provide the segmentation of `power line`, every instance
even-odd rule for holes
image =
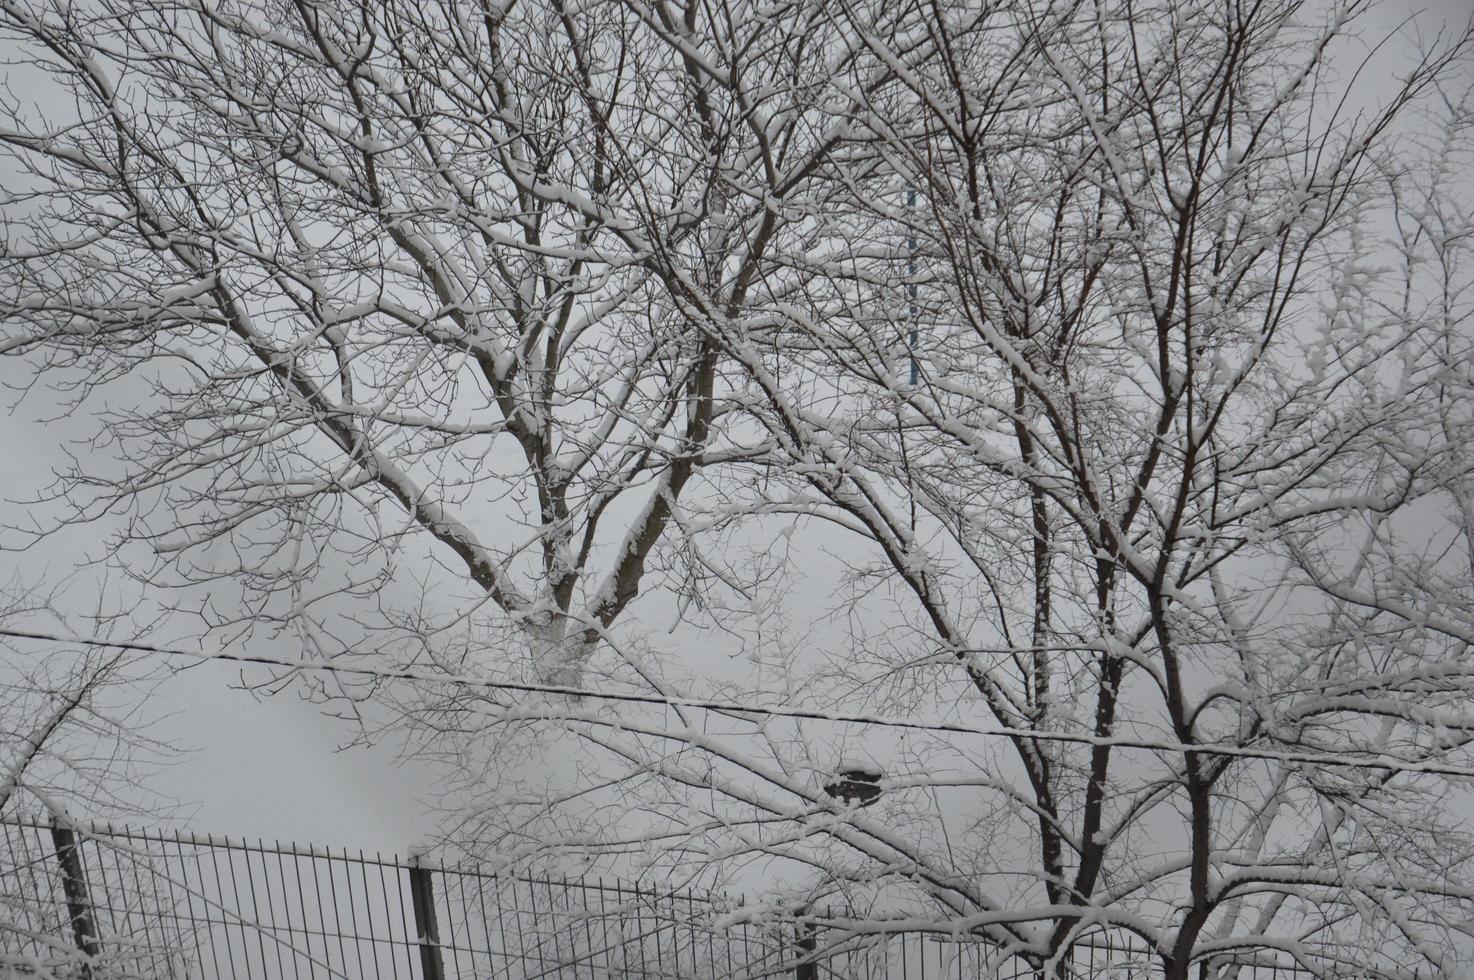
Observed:
[[[470,676],[397,669],[346,666],[324,661],[291,660],[251,654],[213,653],[132,641],[107,640],[38,631],[0,628],[0,636],[38,641],[110,648],[146,654],[192,658],[200,662],[217,661],[392,680],[414,681],[529,694],[542,694],[800,720],[809,720],[997,738],[1074,743],[1100,747],[1137,749],[1176,753],[1188,753],[1343,768],[1366,769],[1474,778],[1474,767],[1456,766],[1389,755],[1357,756],[1328,753],[1303,753],[1216,743],[1192,744],[1172,741],[1005,727],[976,727],[943,722],[929,722],[871,714],[853,714],[777,706],[745,705],[713,699],[677,697],[633,692],[599,691],[577,687],[494,680]]]

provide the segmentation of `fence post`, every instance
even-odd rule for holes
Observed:
[[[412,858],[408,869],[413,911],[422,967],[423,980],[445,980],[444,964],[440,947],[435,911],[432,870],[419,865],[417,856]]]
[[[88,888],[84,873],[74,831],[61,823],[60,818],[52,817],[51,832],[56,855],[61,871],[62,884],[75,945],[85,957],[80,973],[83,980],[92,980],[92,961],[102,953]]]
[[[794,971],[795,980],[818,980],[818,966],[813,957],[817,947],[817,925],[812,922],[800,921],[796,922],[796,946],[800,952],[799,960]]]

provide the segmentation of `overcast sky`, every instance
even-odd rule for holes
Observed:
[[[264,700],[236,688],[239,671],[221,663],[195,667],[157,687],[149,709],[159,720],[152,734],[188,753],[158,776],[157,789],[184,802],[192,826],[201,831],[334,844],[400,853],[432,832],[435,821],[422,802],[433,790],[434,773],[420,764],[397,764],[397,745],[338,749],[355,734],[346,724],[323,717],[317,708],[290,694]],[[70,434],[81,435],[90,428],[84,421],[71,426],[48,420],[56,405],[36,390],[12,413],[0,407],[0,443],[9,462],[0,468],[0,493],[13,520],[20,502],[36,495],[65,458],[59,443]],[[1463,22],[1474,9],[1470,0],[1429,0],[1422,4],[1382,3],[1368,22],[1368,36],[1387,31],[1417,11],[1417,28],[1430,37],[1445,23]],[[0,555],[0,581],[13,569],[30,576],[43,566],[64,570],[87,544],[86,535],[73,535],[23,555]],[[0,361],[0,379],[13,383],[26,378],[25,365]],[[814,581],[807,591],[822,596],[823,583]],[[294,657],[294,649],[258,650]]]

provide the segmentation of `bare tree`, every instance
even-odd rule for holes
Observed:
[[[1471,591],[1468,281],[1468,104],[1447,93],[1470,36],[1452,35],[1373,98],[1335,78],[1368,4],[1279,1],[927,4],[315,4],[31,6],[0,0],[5,25],[77,101],[63,121],[13,121],[0,134],[27,174],[4,267],[6,347],[88,394],[137,377],[148,390],[107,432],[147,452],[120,472],[76,473],[58,488],[75,521],[121,505],[159,562],[138,572],[149,585],[234,582],[241,594],[200,609],[211,629],[289,623],[314,656],[358,648],[505,676],[490,622],[523,644],[552,686],[583,682],[596,647],[665,708],[507,697],[466,681],[408,709],[426,741],[456,760],[468,800],[457,825],[466,844],[507,857],[612,852],[692,870],[761,867],[789,877],[785,916],[833,898],[853,912],[823,919],[838,944],[904,931],[965,935],[1054,977],[1070,974],[1072,947],[1103,929],[1135,935],[1168,977],[1231,976],[1250,954],[1276,955],[1326,977],[1349,965],[1383,978],[1454,970],[1467,937],[1470,841],[1455,804],[1469,774]],[[672,590],[754,591],[701,537],[739,526],[794,520],[804,540],[853,548],[854,648],[788,659],[792,702],[775,717],[740,710],[778,700],[765,676],[723,678],[722,710],[657,679],[662,656],[611,630],[663,564]],[[873,807],[824,789],[854,747],[888,758]],[[564,784],[514,766],[531,738],[578,762]],[[888,735],[942,711],[993,740],[943,728]],[[878,708],[911,718],[894,727],[839,717]]]
[[[702,469],[719,465],[723,385],[715,341],[691,321],[739,311],[788,216],[768,204],[805,179],[823,145],[791,96],[775,112],[717,88],[715,63],[687,37],[694,13],[634,6],[486,5],[449,2],[425,4],[5,4],[2,21],[33,69],[75,104],[28,113],[14,91],[2,139],[18,172],[5,270],[6,349],[68,379],[76,403],[131,378],[136,397],[99,412],[107,425],[89,463],[63,478],[55,493],[73,523],[118,508],[130,515],[114,546],[151,545],[154,563],[125,562],[151,588],[216,583],[210,603],[193,608],[221,636],[278,623],[321,657],[366,645],[440,659],[471,646],[471,664],[505,667],[506,647],[528,651],[542,680],[576,684],[601,637],[634,599],[683,497]],[[403,594],[462,595],[449,614]],[[759,39],[733,30],[732,47]]]
[[[139,680],[124,664],[122,654],[103,655],[73,651],[42,657],[34,649],[12,655],[0,688],[0,731],[4,732],[6,749],[0,781],[0,815],[7,817],[80,811],[137,811],[147,801],[119,790],[139,778],[140,748],[155,756],[165,749],[146,738],[133,695]]]
[[[773,356],[810,365],[783,382],[756,368],[768,425],[791,462],[786,507],[817,500],[878,549],[875,573],[902,590],[919,640],[897,648],[866,681],[901,670],[965,715],[1012,731],[1012,754],[976,768],[977,802],[1000,824],[939,856],[883,841],[888,873],[918,875],[955,918],[1065,975],[1073,942],[1102,925],[1138,934],[1173,979],[1217,967],[1247,949],[1280,951],[1313,971],[1452,972],[1468,913],[1468,828],[1448,801],[1462,792],[1418,772],[1434,760],[1468,766],[1471,542],[1461,503],[1469,485],[1467,204],[1468,107],[1437,87],[1468,50],[1467,31],[1403,72],[1375,104],[1333,82],[1330,60],[1366,5],[1352,2],[1321,12],[1300,3],[1008,4],[980,11],[922,8],[880,32],[865,11],[841,14],[861,47],[881,63],[910,65],[855,124],[885,150],[886,170],[853,185],[852,209],[873,228],[807,319],[793,321]],[[1149,756],[1112,745],[1122,734],[1175,747]],[[1223,749],[1274,748],[1285,761],[1240,759]],[[1349,766],[1295,762],[1305,752]]]
[[[832,17],[855,58],[837,88],[883,64],[892,71],[855,112],[823,235],[805,260],[826,270],[758,329],[719,323],[722,348],[749,373],[748,408],[772,439],[750,512],[821,517],[873,546],[874,563],[853,567],[857,594],[889,590],[890,621],[872,600],[852,653],[830,650],[809,685],[809,723],[680,709],[669,719],[544,709],[629,767],[603,770],[578,793],[501,800],[505,813],[557,809],[618,830],[562,837],[563,847],[658,849],[696,867],[713,860],[811,867],[798,908],[833,898],[855,914],[823,920],[838,945],[893,930],[965,932],[1061,977],[1073,970],[1072,947],[1105,931],[1136,935],[1167,977],[1234,976],[1257,955],[1321,974],[1452,975],[1467,956],[1471,842],[1461,813],[1468,772],[1470,595],[1468,355],[1468,105],[1442,88],[1468,53],[1467,31],[1411,65],[1373,98],[1335,82],[1366,5],[1014,3],[985,9],[840,9]],[[845,702],[917,716],[943,708],[979,729],[1004,732],[1009,752],[975,750],[957,733],[891,750],[880,803],[859,811],[824,792],[843,743],[877,746],[838,717]],[[641,779],[687,817],[620,824],[614,816]],[[520,726],[528,710],[491,706],[467,719],[461,740],[489,718]]]
[[[87,916],[68,923],[69,907],[52,887],[56,855],[26,847],[29,830],[50,822],[57,840],[70,839],[72,815],[104,812],[117,815],[146,813],[155,818],[171,809],[167,800],[149,790],[152,772],[173,756],[172,748],[149,735],[149,713],[138,694],[165,673],[158,664],[141,663],[120,651],[70,645],[47,648],[6,637],[0,643],[0,819],[6,844],[0,857],[0,970],[41,977],[116,977],[150,975],[149,968],[139,970],[128,954],[97,957],[96,926]],[[0,591],[0,612],[34,624],[45,621],[48,610],[31,585],[26,592],[15,596]]]

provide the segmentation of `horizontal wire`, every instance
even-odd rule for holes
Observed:
[[[1474,767],[1450,765],[1380,753],[1370,756],[1295,752],[1216,743],[1195,743],[1005,727],[978,727],[869,714],[853,714],[776,706],[744,705],[721,700],[586,689],[569,686],[493,680],[469,676],[396,669],[346,666],[323,661],[290,660],[251,654],[215,653],[130,641],[111,640],[0,627],[0,636],[66,644],[102,647],[155,655],[187,657],[201,662],[217,661],[392,680],[403,680],[505,691],[689,708],[725,713],[820,721],[1018,740],[1065,742],[1103,748],[1124,748],[1183,754],[1195,754],[1324,766],[1474,778]]]

